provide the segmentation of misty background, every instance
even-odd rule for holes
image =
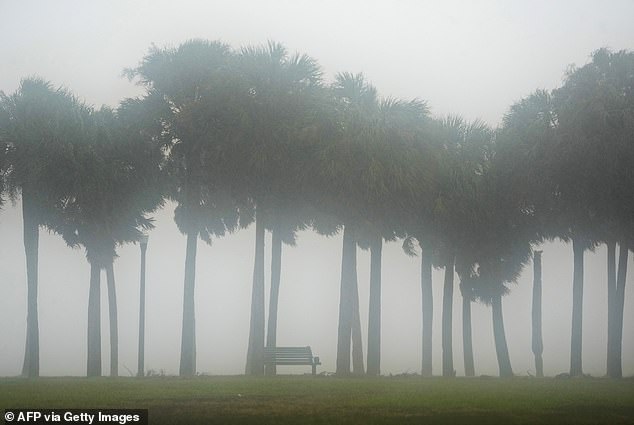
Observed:
[[[405,1],[213,1],[209,2],[183,1],[0,1],[0,91],[15,92],[21,78],[35,74],[67,87],[90,104],[115,106],[122,98],[139,95],[142,89],[120,76],[124,68],[136,66],[151,44],[174,46],[190,38],[219,39],[235,47],[273,40],[318,59],[328,80],[338,71],[362,72],[384,95],[427,100],[434,115],[452,113],[498,125],[509,105],[538,88],[551,89],[559,85],[569,64],[583,65],[597,48],[632,49],[634,40],[634,1],[612,1],[603,5],[590,1],[451,1],[447,2]],[[243,374],[248,340],[255,234],[253,226],[213,242],[212,247],[198,241],[196,300],[198,372],[214,374]],[[278,345],[310,345],[323,362],[318,371],[335,371],[341,256],[341,235],[327,239],[307,231],[299,234],[297,248],[284,247],[278,321]],[[43,232],[40,237],[39,292],[41,375],[83,375],[85,371],[89,267],[81,250],[69,250],[60,237]],[[185,241],[173,221],[173,203],[156,214],[156,229],[150,233],[147,257],[146,368],[176,375],[180,349]],[[382,374],[421,372],[421,332],[420,257],[406,257],[397,241],[384,245],[382,297]],[[26,284],[20,203],[7,203],[0,213],[0,376],[20,374],[26,329]],[[569,370],[572,293],[572,246],[555,242],[543,245],[543,281],[544,373],[551,375]],[[584,373],[605,375],[607,332],[606,250],[603,246],[586,255],[583,330]],[[115,267],[119,309],[120,374],[136,369],[140,252],[137,244],[120,248]],[[509,295],[503,299],[505,325],[512,365],[516,374],[534,373],[530,321],[532,270],[530,263]],[[497,375],[490,307],[474,303],[472,312],[476,374]],[[634,375],[634,314],[633,277],[630,271],[627,282],[623,339],[623,375]],[[369,253],[361,251],[358,260],[360,311],[366,345],[369,286]],[[442,272],[434,271],[434,370],[440,371],[440,333]],[[458,375],[463,374],[460,296],[454,296],[454,362]],[[109,352],[106,288],[102,285],[102,343],[104,374],[108,372]],[[282,367],[280,373],[308,373],[308,367]],[[270,238],[267,234],[267,293],[270,256]]]

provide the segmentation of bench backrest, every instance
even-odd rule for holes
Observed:
[[[265,363],[273,363],[281,365],[308,365],[313,364],[314,358],[312,354],[311,346],[305,347],[265,347],[264,350]]]

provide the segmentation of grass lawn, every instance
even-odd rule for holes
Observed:
[[[280,376],[272,378],[225,377],[202,377],[183,379],[174,377],[134,378],[42,378],[35,380],[0,378],[0,408],[148,408],[150,424],[236,424],[240,423],[325,424],[499,424],[634,424],[634,379],[613,380],[593,378],[565,379],[543,379],[525,378],[503,379],[488,378],[424,379],[415,377],[348,378],[297,376]]]

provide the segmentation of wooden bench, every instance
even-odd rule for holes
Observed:
[[[304,347],[264,347],[264,361],[265,365],[307,365],[312,366],[312,375],[316,375],[316,369],[317,365],[321,365],[319,357],[314,357],[310,346]]]

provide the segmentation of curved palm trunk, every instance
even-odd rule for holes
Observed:
[[[573,238],[574,271],[573,276],[573,295],[572,318],[571,343],[570,372],[570,376],[579,376],[583,375],[582,364],[582,327],[583,305],[584,257],[585,247],[577,240]]]
[[[371,248],[370,287],[368,331],[367,375],[380,375],[381,337],[381,270],[382,248],[382,238],[380,237],[373,241]]]
[[[501,296],[499,295],[492,298],[492,316],[495,345],[499,368],[499,377],[508,377],[513,376],[505,333],[504,327],[502,307]]]
[[[268,327],[266,343],[266,347],[276,347],[276,339],[277,321],[278,309],[279,291],[281,276],[282,239],[279,231],[275,228],[272,232],[271,263],[271,281],[269,305]],[[266,375],[276,375],[276,364],[269,364],[264,366]]]
[[[463,294],[462,299],[462,309],[463,343],[464,358],[465,376],[470,377],[475,376],[474,361],[473,353],[472,336],[471,306],[471,299]]]
[[[350,374],[350,365],[351,341],[353,310],[353,281],[356,268],[356,245],[350,227],[345,225],[343,234],[342,257],[340,296],[336,367],[336,371],[337,375],[346,375]]]
[[[454,274],[454,258],[445,267],[444,289],[443,296],[442,329],[442,359],[443,377],[455,377],[455,372],[453,362],[452,337],[452,316],[453,296]]]
[[[245,370],[247,375],[262,375],[264,372],[264,344],[265,340],[264,331],[265,321],[264,300],[264,264],[265,234],[264,221],[261,213],[256,215],[256,226],[255,255],[252,294],[251,305],[250,328],[246,366]]]
[[[118,376],[118,319],[116,295],[115,280],[113,268],[113,264],[111,262],[106,268],[107,285],[109,306],[110,345],[110,376],[114,377]]]
[[[359,304],[358,285],[356,262],[356,247],[355,249],[353,260],[354,266],[352,270],[352,291],[353,311],[352,309],[353,316],[351,336],[352,340],[352,351],[353,373],[358,375],[365,374],[364,368],[363,351]]]
[[[145,373],[144,368],[145,326],[145,288],[146,266],[146,259],[147,243],[140,243],[141,257],[140,286],[139,313],[139,328],[138,351],[138,359],[137,376],[143,377]]]
[[[433,302],[432,279],[432,271],[431,246],[423,241],[421,244],[421,283],[422,305],[422,367],[421,372],[422,376],[432,377],[432,338],[433,316]]]
[[[88,310],[87,347],[87,377],[101,376],[101,327],[100,318],[101,314],[100,307],[100,279],[101,267],[95,264],[91,264]]]
[[[541,251],[535,251],[533,260],[534,272],[532,311],[532,349],[535,358],[536,376],[539,377],[543,377],[543,360],[542,355],[543,351],[542,330],[542,274]]]
[[[24,361],[22,371],[22,375],[28,377],[35,377],[39,376],[39,330],[38,307],[38,261],[39,239],[39,224],[36,218],[34,208],[27,194],[23,191],[22,201],[24,245],[26,260],[27,288],[27,322],[26,337]]]
[[[198,236],[197,232],[189,232],[187,236],[183,302],[183,314],[180,365],[179,372],[180,376],[193,376],[196,372],[196,349],[195,326],[195,268]]]
[[[624,309],[625,290],[627,269],[627,264],[629,251],[627,244],[621,242],[619,250],[619,255],[618,272],[616,282],[616,290],[614,302],[615,310],[613,338],[614,343],[613,356],[613,373],[609,376],[617,378],[622,378],[622,337],[623,331]]]

